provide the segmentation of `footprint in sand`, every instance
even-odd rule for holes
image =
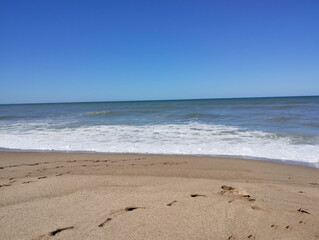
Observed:
[[[1,186],[0,184],[0,188],[3,187],[7,187],[12,185],[10,184],[2,184]]]
[[[133,211],[137,209],[142,209],[140,208],[146,209],[143,207],[127,207],[123,210],[128,211]]]
[[[302,213],[309,214],[311,213],[306,209],[299,208],[301,209],[296,210]]]
[[[98,225],[98,227],[102,227],[108,222],[112,220],[112,218],[107,218],[105,221]]]
[[[192,194],[190,195],[192,198],[199,197],[208,197],[206,195],[196,194]]]
[[[38,177],[38,179],[44,179],[48,177],[45,176],[40,176],[42,177]]]
[[[69,226],[71,227],[59,228],[53,231],[48,233],[49,234],[42,235],[38,237],[33,239],[34,240],[48,239],[55,236],[56,235],[61,232],[67,230],[72,229],[75,227],[73,226]]]
[[[32,182],[34,181],[24,181],[26,182],[22,182],[22,184],[27,184]]]
[[[130,206],[132,207],[127,207],[124,209],[116,211],[110,214],[112,216],[117,216],[123,214],[123,213],[133,211],[139,209],[145,209],[145,207],[138,207]],[[106,220],[99,224],[98,227],[103,227],[106,223],[111,221],[113,219],[109,217],[107,218],[106,219]]]
[[[49,233],[50,236],[54,236],[59,233],[65,230],[72,229],[75,227],[73,226],[69,226],[71,227],[59,228]]]
[[[220,187],[223,189],[220,193],[222,195],[232,195],[232,196],[248,200],[249,201],[255,201],[255,199],[250,196],[250,195],[245,189],[239,188],[238,189],[230,186],[229,186],[224,185]]]
[[[175,200],[167,204],[167,206],[171,206],[176,203],[178,202]]]

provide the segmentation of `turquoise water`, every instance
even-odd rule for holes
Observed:
[[[126,153],[190,154],[224,156],[238,156],[247,158],[289,160],[314,164],[318,164],[319,158],[319,97],[284,97],[280,98],[252,98],[230,99],[179,100],[165,101],[106,102],[41,104],[0,105],[0,145],[1,149],[60,151],[76,151]]]

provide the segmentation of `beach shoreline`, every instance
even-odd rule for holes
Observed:
[[[163,154],[155,153],[150,153],[128,152],[108,152],[86,151],[80,151],[52,150],[18,149],[14,149],[0,148],[0,152],[6,153],[10,152],[17,153],[50,153],[73,154],[85,154],[108,155],[134,155],[157,156],[172,156],[199,157],[225,159],[234,159],[254,161],[268,162],[282,164],[295,166],[299,166],[313,168],[319,168],[319,162],[317,163],[299,161],[291,160],[273,159],[267,158],[262,158],[246,156],[221,155],[197,154],[177,154],[161,153]]]
[[[0,202],[0,239],[7,239],[181,239],[319,239],[319,210],[319,169],[257,160],[184,155],[106,154],[96,153],[22,152],[0,152],[0,171],[1,175]]]

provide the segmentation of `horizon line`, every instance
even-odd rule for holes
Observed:
[[[155,101],[153,102],[160,101],[186,101],[193,100],[191,101],[202,100],[209,100],[238,99],[244,99],[273,98],[283,98],[304,97],[319,97],[319,95],[303,95],[293,96],[289,95],[291,96],[272,96],[252,97],[230,97],[210,98],[193,98],[185,99],[187,98],[173,99],[159,99],[129,100],[108,100],[102,101],[104,100],[98,101],[77,101],[57,102],[36,102],[16,103],[0,103],[0,105],[23,105],[52,104],[64,104],[85,103],[107,103],[128,102],[148,102]]]

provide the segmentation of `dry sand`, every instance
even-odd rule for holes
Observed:
[[[0,160],[0,239],[155,239],[304,239],[319,239],[319,173],[318,169],[258,161],[185,156],[130,155],[39,153],[11,153],[1,152]]]

